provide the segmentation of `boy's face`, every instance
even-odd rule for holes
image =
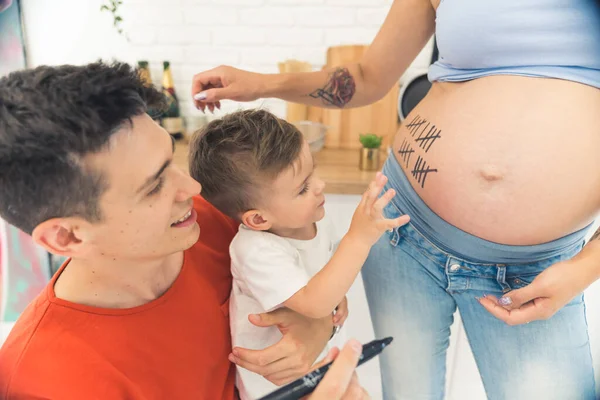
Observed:
[[[113,135],[107,150],[86,157],[84,162],[102,173],[109,186],[98,201],[103,220],[93,223],[83,222],[74,235],[82,242],[78,247],[80,254],[70,254],[75,257],[104,258],[111,260],[140,260],[160,258],[191,247],[197,241],[200,230],[196,220],[196,214],[192,209],[192,196],[200,193],[201,188],[198,183],[172,163],[173,155],[173,143],[170,135],[144,113],[132,119],[133,125]],[[183,223],[175,223],[188,215]]]
[[[324,208],[325,198],[323,190],[326,184],[314,173],[314,161],[307,142],[305,141],[299,157],[293,165],[278,175],[263,198],[266,210],[265,217],[272,225],[271,229],[275,230],[298,229],[306,227],[322,219],[325,213]]]

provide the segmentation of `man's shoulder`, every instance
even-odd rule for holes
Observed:
[[[123,399],[130,398],[127,394],[129,387],[120,380],[117,373],[107,373],[108,368],[98,370],[93,355],[93,348],[85,351],[74,352],[69,349],[61,349],[55,347],[45,351],[27,351],[23,353],[16,364],[10,363],[6,366],[0,367],[0,398],[9,400],[16,399],[52,399],[77,400],[101,394],[103,398]],[[65,353],[71,354],[65,358]],[[12,371],[7,369],[12,367]]]
[[[60,355],[53,350],[54,346],[45,347],[50,341],[47,335],[49,326],[45,323],[48,318],[46,317],[53,304],[47,299],[45,289],[23,312],[11,330],[0,350],[0,398],[20,397],[23,393],[25,382],[31,382],[33,391],[38,384],[44,384],[43,375],[47,371],[60,369]],[[35,383],[31,381],[35,377]],[[43,351],[38,351],[43,348]]]
[[[102,356],[86,339],[85,334],[76,329],[69,329],[68,324],[63,324],[64,320],[55,314],[61,314],[60,306],[49,301],[44,296],[40,296],[29,305],[16,323],[0,350],[0,398],[5,399],[38,398],[59,398],[67,400],[85,398],[84,394],[97,393],[116,394],[117,386],[111,387],[105,385],[110,380],[106,372],[110,370],[98,368],[103,362]]]
[[[233,238],[237,232],[237,224],[230,218],[224,215],[201,196],[196,196],[193,198],[194,204],[194,208],[197,214],[197,222],[200,228],[200,232],[198,240],[194,246],[186,250],[187,258],[195,263],[202,261],[204,263],[211,259],[213,263],[225,264],[229,265],[229,246]]]
[[[20,358],[25,351],[32,338],[37,334],[40,324],[46,315],[47,311],[51,304],[47,296],[47,288],[45,288],[23,311],[11,330],[8,336],[3,344],[0,348],[0,358],[2,361],[0,364],[0,370],[4,376],[4,369],[7,368],[7,364],[14,363]]]
[[[208,228],[215,228],[225,230],[233,237],[237,231],[237,224],[234,220],[222,213],[215,207],[200,195],[193,196],[194,208],[197,214],[197,221],[202,229],[204,225]]]

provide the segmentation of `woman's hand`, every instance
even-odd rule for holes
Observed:
[[[355,340],[350,340],[344,347],[341,352],[337,348],[333,348],[322,363],[323,365],[335,359],[333,364],[315,391],[304,400],[368,400],[370,398],[366,391],[360,386],[355,370],[362,350],[360,343]]]
[[[258,315],[250,315],[249,319],[252,324],[261,327],[277,326],[283,335],[282,339],[277,343],[263,350],[254,350],[239,348],[234,348],[229,357],[230,361],[242,367],[259,374],[276,385],[283,385],[306,374],[311,368],[313,364],[326,345],[332,333],[333,328],[331,315],[321,319],[313,319],[305,317],[287,308],[281,308],[271,312]]]
[[[193,78],[192,87],[192,94],[196,107],[203,112],[208,108],[212,113],[215,107],[220,109],[220,100],[227,99],[238,101],[252,101],[263,96],[263,80],[265,75],[246,71],[227,66],[222,66],[196,74]]]
[[[585,290],[595,279],[594,275],[586,262],[575,258],[570,260],[560,262],[551,266],[538,275],[530,285],[509,292],[499,299],[492,296],[486,296],[479,301],[491,314],[510,325],[517,325],[537,320],[549,319],[560,309]]]

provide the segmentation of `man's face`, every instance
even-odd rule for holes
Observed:
[[[86,252],[95,257],[136,260],[160,258],[191,247],[198,239],[200,229],[196,221],[196,214],[193,210],[192,196],[199,194],[201,189],[200,184],[172,163],[173,155],[173,144],[171,136],[148,116],[144,114],[133,118],[132,128],[124,128],[112,137],[108,150],[86,157],[85,163],[102,172],[109,186],[99,200],[99,206],[102,216],[102,221],[86,226],[85,239]]]

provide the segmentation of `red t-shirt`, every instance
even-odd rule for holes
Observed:
[[[185,251],[183,267],[175,282],[160,298],[141,306],[129,309],[108,309],[79,305],[55,297],[53,286],[60,272],[56,274],[45,290],[29,305],[17,322],[0,351],[0,399],[55,399],[62,400],[103,399],[198,399],[217,400],[234,398],[235,367],[228,361],[231,345],[228,315],[228,300],[231,288],[230,262],[228,247],[238,227],[199,196],[194,201],[201,230],[200,239],[193,247]]]

